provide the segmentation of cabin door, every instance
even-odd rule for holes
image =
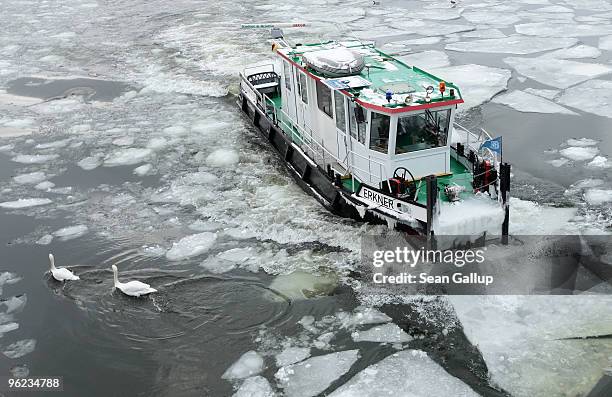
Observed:
[[[347,134],[347,105],[345,96],[338,91],[334,90],[333,92],[335,113],[335,119],[337,138],[337,156],[341,165],[342,165],[348,170],[350,167],[348,155],[350,151],[349,147],[350,143]]]
[[[349,140],[349,147],[350,155],[347,157],[350,159],[352,172],[359,177],[362,181],[373,182],[375,178],[372,177],[370,166],[369,155],[366,144],[366,131],[367,123],[363,120],[357,120],[356,113],[356,104],[352,101],[348,100]],[[362,109],[364,117],[367,117],[367,113],[365,109]]]
[[[297,104],[297,121],[299,125],[309,133],[311,133],[310,126],[309,98],[308,85],[309,79],[303,71],[297,70],[296,73],[297,96],[296,100]]]

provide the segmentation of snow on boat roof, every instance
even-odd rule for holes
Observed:
[[[278,48],[277,52],[284,58],[295,64],[311,76],[321,81],[332,88],[341,90],[345,93],[358,97],[357,101],[364,106],[391,113],[417,110],[423,108],[436,107],[463,103],[460,91],[457,86],[450,82],[446,82],[446,89],[442,95],[440,91],[440,82],[444,80],[414,66],[410,66],[393,57],[375,48],[373,44],[356,41],[333,42],[306,44]],[[345,53],[347,49],[360,54],[364,57],[366,67],[359,74],[345,77],[328,77],[309,67],[304,59],[303,54],[319,51],[324,51],[328,55],[333,48]],[[390,103],[386,98],[387,91],[391,91],[392,97]],[[449,96],[452,88],[455,96]],[[429,98],[427,92],[428,86],[430,91]]]

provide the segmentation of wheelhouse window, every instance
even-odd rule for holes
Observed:
[[[331,90],[331,89],[320,81],[318,79],[316,82],[316,90],[317,102],[318,108],[330,117],[333,117]]]
[[[344,96],[338,91],[334,91],[335,113],[335,117],[336,127],[342,131],[346,133],[346,113],[345,109]]]
[[[390,124],[390,116],[381,113],[371,112],[370,137],[370,149],[383,153],[388,153],[389,134]]]
[[[357,106],[354,101],[349,101],[349,124],[350,134],[353,138],[357,138],[360,143],[365,145],[366,133],[366,123],[364,122],[358,123],[356,116]],[[361,111],[365,113],[365,109],[361,108]]]
[[[291,91],[291,69],[290,65],[286,62],[283,62],[285,86],[287,90]]]
[[[307,88],[307,84],[306,75],[300,72],[298,72],[298,89],[299,93],[301,96],[302,101],[307,104],[308,102]]]
[[[396,148],[395,153],[399,154],[445,146],[447,144],[450,116],[450,110],[435,111],[427,110],[423,113],[398,118]]]

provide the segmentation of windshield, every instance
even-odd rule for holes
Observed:
[[[395,154],[400,154],[444,146],[447,144],[448,132],[450,117],[450,110],[433,111],[427,110],[425,112],[413,115],[398,118],[396,146]]]

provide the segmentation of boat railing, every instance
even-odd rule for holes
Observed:
[[[465,139],[462,143],[466,149],[470,149],[477,153],[481,150],[481,145],[485,142],[494,138],[486,131],[481,127],[478,133],[476,133],[471,131],[459,124],[455,122],[453,127],[458,130],[463,134],[465,134]],[[494,152],[487,148],[485,148],[489,156],[494,159],[497,164],[501,160],[496,152]]]

